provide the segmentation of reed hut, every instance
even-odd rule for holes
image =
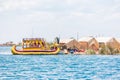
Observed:
[[[109,54],[115,54],[120,52],[120,43],[118,42],[119,41],[112,37],[98,37],[100,38],[95,38],[98,40],[99,44],[100,52],[102,49],[102,53]]]
[[[69,42],[64,45],[68,48],[66,49],[75,49],[79,50],[80,49],[80,45],[78,41],[74,39]]]
[[[120,43],[116,40],[118,39],[112,38],[106,43],[107,45],[108,46],[114,49],[120,49]]]
[[[60,39],[60,41],[59,45],[61,49],[61,50],[66,49],[68,48],[66,47],[68,46],[64,45],[72,41],[73,40],[75,39]]]
[[[97,40],[99,44],[99,48],[107,46],[106,45],[106,43],[112,38],[106,37],[97,37],[96,40]]]
[[[97,51],[99,48],[99,44],[95,38],[91,36],[89,37],[84,37],[79,39],[80,47],[80,49],[85,49],[83,50],[91,49]]]
[[[110,47],[116,49],[114,48],[119,48],[120,47],[120,43],[118,42],[119,41],[112,37],[100,37],[95,39],[99,42],[99,47],[109,46]]]

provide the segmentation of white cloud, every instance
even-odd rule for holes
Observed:
[[[94,1],[94,0],[91,1],[87,0],[63,0],[59,1],[53,0],[5,0],[0,3],[1,4],[0,9],[0,11],[9,10],[7,11],[13,10],[11,11],[18,10],[24,10],[24,12],[23,16],[28,16],[28,18],[35,19],[41,18],[42,19],[46,20],[51,19],[49,20],[54,19],[61,19],[61,17],[63,17],[70,18],[70,17],[75,19],[76,17],[76,19],[81,18],[78,20],[83,19],[89,21],[95,20],[96,22],[96,18],[99,23],[101,19],[102,23],[104,21],[103,19],[107,20],[108,17],[112,17],[110,16],[117,13],[118,15],[118,11],[120,7],[120,5],[119,7],[120,2],[116,0],[112,6],[111,2],[113,1],[108,2],[106,1],[101,0],[103,1],[98,0]]]
[[[3,30],[5,29],[16,29],[16,32],[19,32],[20,35],[22,31],[23,36],[26,31],[26,30],[23,31],[21,27],[25,27],[25,29],[26,29],[30,28],[27,31],[30,31],[32,27],[35,27],[36,29],[36,33],[42,32],[40,33],[42,34],[46,34],[50,31],[51,34],[55,34],[59,32],[55,30],[56,26],[58,30],[64,33],[60,33],[64,35],[65,32],[67,32],[67,34],[71,33],[76,30],[77,31],[81,30],[82,28],[81,35],[86,29],[90,30],[90,31],[84,33],[87,33],[92,32],[92,28],[95,29],[93,32],[95,31],[97,32],[101,32],[94,27],[98,27],[96,26],[103,27],[108,27],[113,25],[116,24],[116,26],[119,26],[120,14],[120,0],[2,0],[0,3],[0,24],[5,27],[1,31],[1,33],[6,34],[7,37],[7,31]],[[69,31],[65,31],[68,30],[68,26],[69,27]],[[11,31],[11,35],[12,35],[12,30]],[[13,35],[18,35],[19,34],[15,34]],[[9,27],[11,28],[6,28]],[[49,29],[47,28],[50,27]],[[2,12],[3,10],[3,14]],[[98,29],[100,29],[99,27]],[[20,28],[17,28],[18,27]],[[20,30],[17,30],[18,29]],[[2,37],[2,34],[1,35]]]
[[[33,7],[34,6],[38,5],[38,1],[40,0],[4,0],[6,1],[2,1],[0,4],[1,5],[0,8],[3,10],[10,10],[23,9],[28,9]]]

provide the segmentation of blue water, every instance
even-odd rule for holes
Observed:
[[[10,51],[10,47],[0,47],[0,80],[120,80],[120,55],[12,55],[12,53]]]

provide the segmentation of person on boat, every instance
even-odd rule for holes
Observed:
[[[38,41],[38,47],[40,47],[40,43]]]

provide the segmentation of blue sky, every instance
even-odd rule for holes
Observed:
[[[79,37],[86,36],[103,36],[120,37],[120,0],[0,0],[0,28],[1,26],[0,33],[0,42],[12,41],[17,42],[21,41],[22,38],[27,37],[43,37],[47,39],[49,42],[49,40],[53,40],[56,36],[60,36],[62,38],[68,38],[72,37],[76,38],[77,37],[77,33],[79,33]]]

